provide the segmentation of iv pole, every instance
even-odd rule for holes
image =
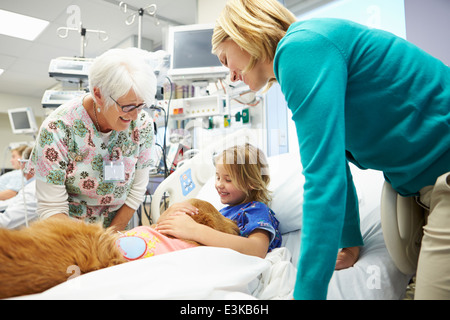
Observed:
[[[88,32],[93,33],[97,33],[99,38],[103,41],[107,41],[109,37],[105,31],[97,30],[93,30],[87,29],[83,27],[81,21],[80,24],[79,28],[69,27],[61,27],[57,29],[57,35],[61,38],[67,38],[68,36],[69,31],[75,31],[79,32],[81,36],[80,49],[80,59],[84,59],[85,57],[85,47],[87,46],[86,35]],[[80,79],[79,84],[79,89],[81,90],[83,85],[83,81],[84,80]]]
[[[142,32],[143,16],[145,12],[151,16],[156,17],[156,14],[157,8],[156,4],[152,4],[150,5],[149,5],[144,8],[139,8],[138,11],[128,16],[125,22],[128,25],[132,25],[135,20],[137,14],[138,16],[138,48],[141,49],[142,43]],[[119,4],[119,6],[125,14],[126,13],[127,13],[128,6],[125,2],[121,1]],[[159,21],[157,20],[156,24],[158,25]]]
[[[87,46],[86,35],[88,32],[91,33],[97,33],[99,38],[103,41],[107,41],[109,37],[108,36],[106,32],[101,30],[95,30],[87,29],[83,27],[81,21],[80,24],[79,28],[65,27],[61,27],[57,29],[57,33],[59,37],[63,38],[67,38],[68,36],[69,31],[75,31],[79,32],[81,36],[80,51],[80,58],[84,58],[85,56],[85,47]]]

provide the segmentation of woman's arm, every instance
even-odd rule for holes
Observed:
[[[146,189],[149,179],[149,173],[150,167],[140,169],[135,170],[135,177],[132,185],[128,194],[127,198],[121,208],[118,210],[116,215],[112,221],[110,226],[116,230],[121,231],[125,229],[132,217],[134,213],[139,207],[143,202]]]
[[[125,203],[128,207],[133,208],[137,210],[142,203],[144,199],[144,197],[149,180],[149,175],[150,167],[142,169],[136,169],[134,179],[132,185],[125,201]]]
[[[258,229],[253,232],[247,237],[238,236],[225,233],[218,231],[207,226],[196,222],[189,216],[183,213],[181,214],[173,214],[168,216],[156,226],[156,230],[164,234],[170,235],[182,239],[195,241],[204,245],[211,246],[229,248],[244,254],[257,256],[263,258],[266,256],[270,241],[270,233],[264,230]]]
[[[68,194],[65,186],[52,184],[45,182],[39,179],[36,179],[36,188],[37,210],[37,214],[40,219],[46,219],[55,216],[63,217],[64,216],[68,217],[69,215]]]
[[[125,204],[123,204],[121,208],[118,210],[116,215],[112,221],[110,227],[115,228],[113,229],[117,231],[121,231],[125,230],[125,229],[133,215],[136,210],[132,208]]]

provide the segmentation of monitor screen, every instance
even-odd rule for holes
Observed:
[[[12,120],[14,124],[15,129],[19,129],[17,130],[23,129],[27,129],[32,128],[28,119],[28,115],[26,111],[20,111],[22,112],[18,112],[12,113]]]
[[[212,47],[211,41],[213,32],[213,25],[187,25],[185,26],[170,27],[169,32],[169,52],[171,55],[171,68],[168,73],[171,75],[179,75],[207,77],[214,74],[220,74],[227,75],[228,69],[222,65],[217,56],[211,53]]]
[[[32,134],[37,132],[37,127],[33,112],[31,108],[20,108],[16,109],[9,109],[8,112],[11,126],[14,134],[26,134],[30,133]]]
[[[222,66],[217,56],[211,53],[212,48],[211,43],[211,39],[213,31],[212,29],[206,29],[202,30],[190,30],[175,32],[174,35],[173,68],[177,69],[180,68],[188,68],[207,67]]]

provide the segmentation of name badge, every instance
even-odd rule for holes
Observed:
[[[103,165],[104,171],[104,181],[107,182],[124,182],[125,180],[125,166],[123,162],[123,160],[118,160],[114,161],[104,161],[104,167]]]

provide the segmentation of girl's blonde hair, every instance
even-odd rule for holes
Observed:
[[[242,73],[250,71],[259,60],[264,61],[273,61],[278,43],[285,35],[290,25],[296,21],[296,17],[277,0],[229,0],[217,20],[212,38],[212,53],[217,55],[219,52],[219,45],[229,39],[233,40],[239,47],[249,53],[251,57],[249,64]],[[277,80],[271,79],[268,85],[269,87]]]
[[[270,192],[268,189],[270,178],[268,170],[268,165],[266,157],[262,151],[256,147],[247,143],[248,144],[234,146],[223,151],[222,153],[215,157],[215,164],[219,163],[223,165],[225,170],[229,174],[233,184],[247,195],[242,203],[253,201],[258,201],[269,205],[271,198]]]
[[[11,150],[11,152],[15,151],[16,152],[20,155],[18,156],[22,156],[23,153],[27,148],[29,146],[25,145],[21,145]]]

